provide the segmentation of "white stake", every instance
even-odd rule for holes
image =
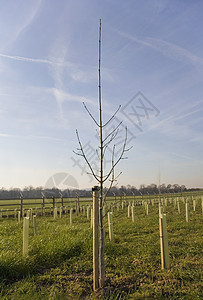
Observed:
[[[23,256],[28,255],[28,247],[29,231],[29,219],[28,217],[24,217],[23,222]]]
[[[70,224],[72,224],[72,218],[73,208],[70,208]]]
[[[30,210],[27,210],[26,217],[29,218],[30,221]]]
[[[86,213],[86,205],[84,205],[83,208],[83,214],[85,217]]]
[[[188,203],[187,200],[185,204],[186,214],[186,222],[189,222],[189,210]]]
[[[134,210],[134,206],[131,207],[132,218],[132,222],[135,222]]]
[[[146,215],[148,215],[148,202],[146,205]]]
[[[63,207],[60,207],[60,218],[62,218],[62,215]]]
[[[128,218],[130,218],[130,205],[128,205]]]
[[[178,212],[180,215],[180,205],[179,200],[178,198],[177,203]]]
[[[33,235],[36,235],[37,234],[36,225],[36,215],[33,215]]]
[[[196,211],[196,199],[193,199],[193,210]]]
[[[161,261],[162,269],[169,269],[169,260],[168,243],[167,227],[166,222],[166,214],[160,214],[159,219],[160,236],[160,240],[161,256]]]
[[[99,285],[99,188],[96,186],[92,188],[93,196],[93,211],[92,215],[93,219],[93,289],[94,291],[98,289]]]
[[[174,208],[176,208],[177,198],[174,198]]]
[[[109,232],[109,237],[110,241],[112,241],[114,237],[113,236],[113,227],[112,216],[112,212],[108,212],[108,218]]]
[[[163,208],[160,202],[159,203],[159,216],[161,216],[163,212]]]
[[[20,223],[21,219],[21,213],[22,212],[18,211],[18,223]]]
[[[32,218],[32,208],[30,208],[30,221]]]
[[[58,218],[57,217],[57,207],[55,207],[54,210],[54,219]]]

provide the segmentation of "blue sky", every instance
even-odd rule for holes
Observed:
[[[96,147],[98,141],[96,137],[95,124],[89,117],[83,106],[83,100],[94,116],[98,118],[98,33],[99,19],[102,18],[102,56],[101,67],[104,120],[107,120],[121,103],[122,107],[111,126],[122,120],[128,128],[128,145],[134,147],[127,153],[128,159],[121,161],[116,170],[117,174],[122,170],[122,174],[118,179],[118,186],[130,184],[137,187],[141,184],[158,183],[159,169],[161,176],[161,183],[173,183],[184,184],[188,187],[202,187],[203,171],[203,157],[202,153],[203,143],[203,37],[202,33],[203,23],[202,15],[203,1],[163,0],[132,0],[120,1],[106,0],[102,1],[84,0],[55,1],[41,0],[0,0],[0,187],[45,186],[48,179],[58,173],[67,174],[66,186],[90,187],[96,184],[84,171],[84,161],[72,152],[78,147],[75,130],[78,129],[82,142],[93,165],[98,163],[92,148]],[[118,151],[124,132],[122,125],[115,144]],[[105,165],[107,171],[110,166],[111,152],[107,151]],[[144,110],[143,105],[149,110]]]

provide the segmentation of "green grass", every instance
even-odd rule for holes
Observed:
[[[149,216],[145,215],[144,206],[135,206],[135,223],[132,223],[131,219],[127,218],[127,208],[119,211],[115,208],[113,213],[114,235],[114,242],[109,242],[107,229],[106,231],[105,254],[106,276],[106,286],[102,294],[100,290],[96,295],[92,291],[92,231],[90,227],[90,221],[81,213],[79,217],[73,216],[73,223],[70,227],[68,215],[63,215],[62,219],[53,220],[51,216],[37,218],[37,235],[33,237],[32,224],[30,226],[29,253],[28,257],[22,258],[22,225],[12,218],[0,220],[0,299],[93,299],[97,298],[106,299],[197,299],[203,298],[202,287],[203,260],[202,255],[202,215],[200,203],[198,200],[195,213],[190,202],[190,218],[189,223],[185,223],[185,205],[180,201],[180,215],[173,204],[168,203],[166,209],[170,259],[170,270],[161,271],[159,235],[158,205],[149,206]]]

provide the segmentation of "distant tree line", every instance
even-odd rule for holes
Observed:
[[[40,187],[35,187],[30,186],[22,189],[16,188],[12,188],[8,189],[2,188],[0,190],[0,199],[5,199],[20,198],[21,194],[25,198],[40,198],[44,195],[46,198],[50,198],[53,196],[59,198],[62,194],[64,198],[66,197],[75,197],[78,195],[81,197],[91,197],[91,189],[79,189],[81,190],[73,189],[69,189],[61,190],[57,188],[47,189]],[[130,185],[118,187],[114,186],[110,189],[109,196],[117,195],[125,195],[129,196],[136,195],[159,194],[159,187],[155,184],[145,185],[143,184],[138,188]],[[167,184],[169,185],[162,184],[160,187],[160,194],[173,193],[178,193],[188,191],[194,191],[201,190],[198,188],[193,188],[187,189],[185,185],[173,184]]]

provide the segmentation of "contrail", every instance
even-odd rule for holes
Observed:
[[[146,37],[142,39],[133,36],[127,33],[112,28],[113,31],[126,38],[132,41],[148,47],[150,47],[160,52],[164,55],[172,59],[187,63],[190,63],[203,65],[203,60],[201,57],[197,56],[186,49],[179,46],[175,44],[168,42],[164,40],[154,38]]]
[[[19,56],[13,56],[0,53],[0,57],[1,57],[14,60],[27,62],[36,63],[40,63],[52,65],[57,65],[59,66],[64,65],[62,66],[66,65],[70,65],[66,62],[67,63],[62,62],[64,63],[56,62],[51,60],[45,59],[41,59],[31,58]]]

